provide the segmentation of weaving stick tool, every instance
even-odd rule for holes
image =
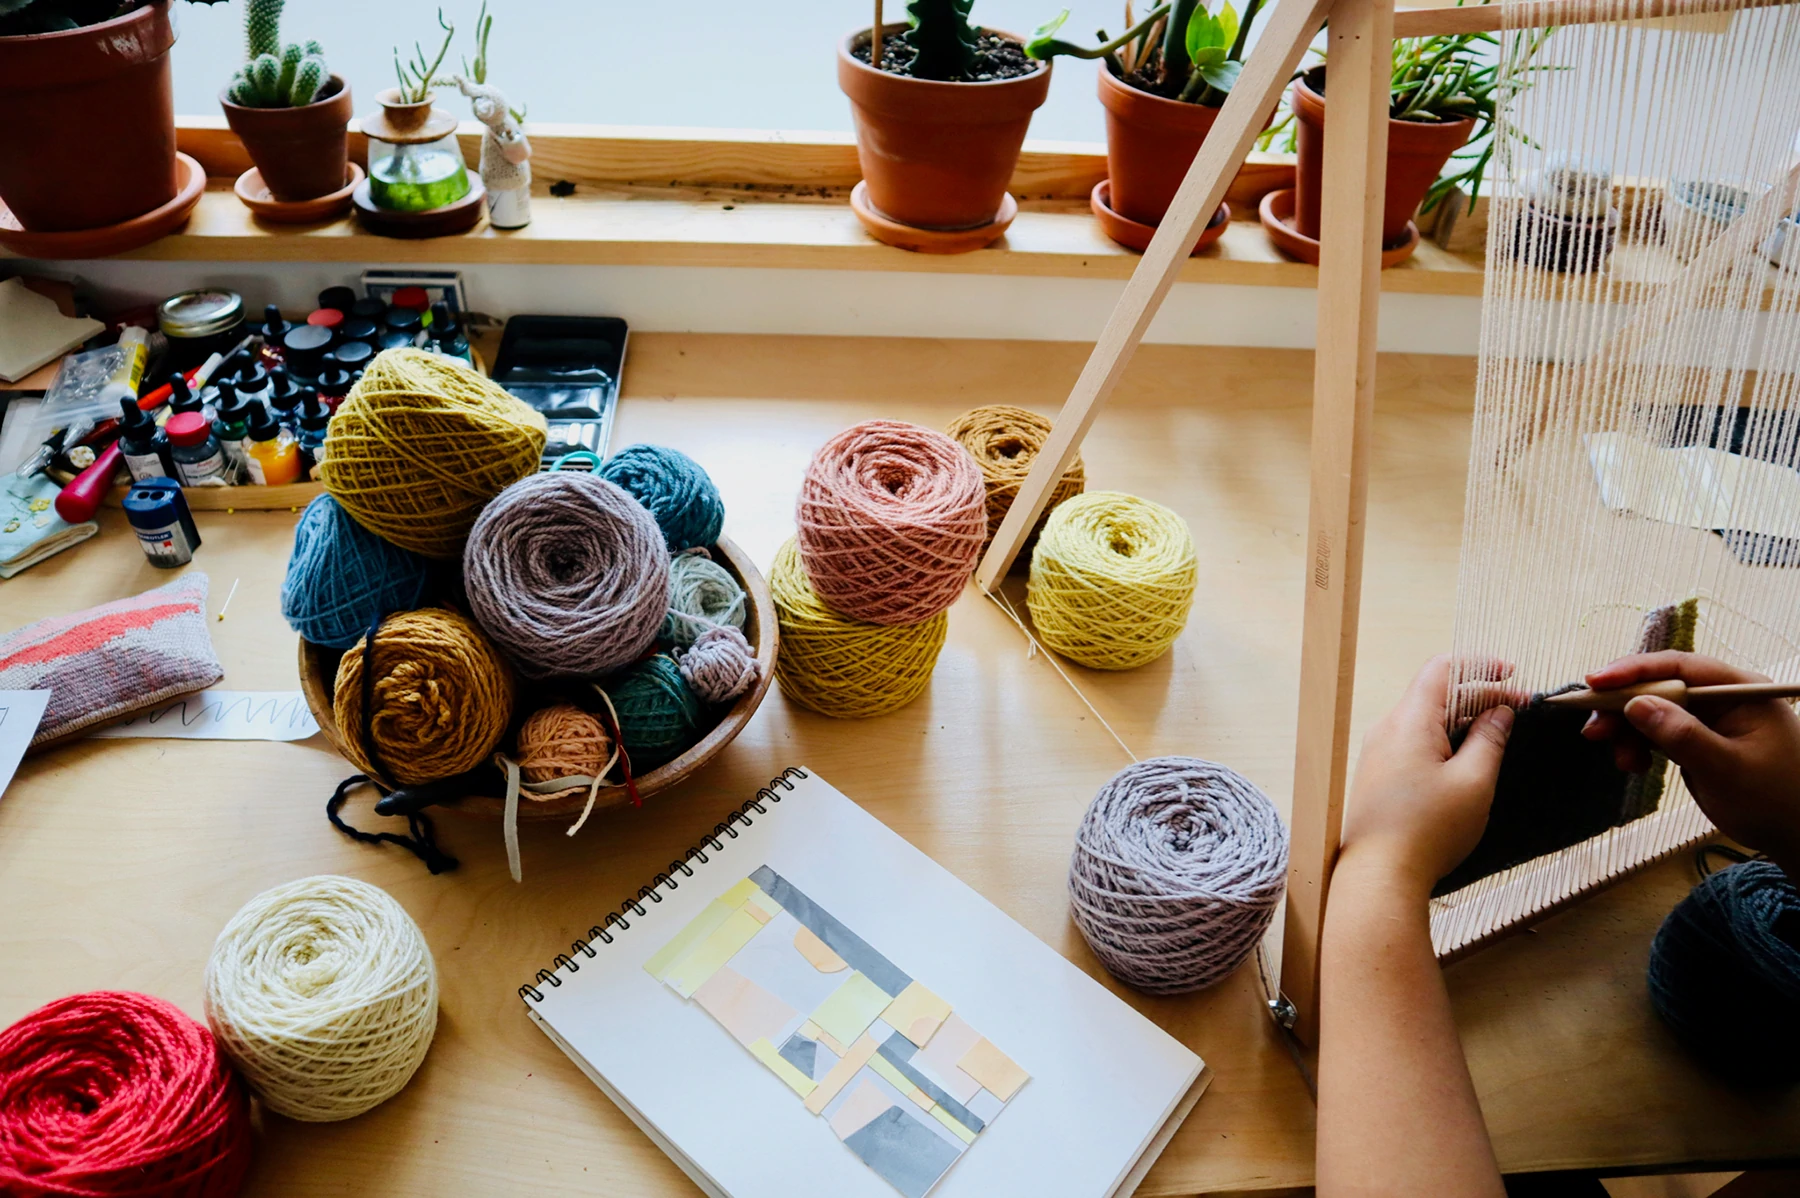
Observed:
[[[1773,682],[1690,686],[1678,678],[1648,682],[1609,690],[1583,689],[1545,697],[1542,701],[1545,705],[1568,709],[1614,712],[1622,711],[1632,699],[1644,696],[1661,698],[1681,706],[1777,699],[1800,699],[1800,683]]]

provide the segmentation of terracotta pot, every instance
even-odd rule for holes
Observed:
[[[37,233],[100,228],[124,222],[170,203],[179,189],[169,53],[175,39],[166,0],[158,0],[124,15],[92,26],[49,34],[0,37],[0,195],[24,229]]]
[[[1393,120],[1388,123],[1388,150],[1382,234],[1383,246],[1395,245],[1407,237],[1406,227],[1452,153],[1465,144],[1476,123],[1471,118],[1449,124]],[[1326,104],[1322,93],[1325,67],[1309,70],[1293,87],[1290,101],[1298,124],[1298,158],[1295,221],[1298,232],[1309,238],[1318,239]]]
[[[236,105],[222,91],[219,99],[231,129],[240,138],[270,193],[278,202],[308,201],[343,189],[347,172],[347,126],[353,114],[351,90],[335,73],[327,86],[328,96],[297,108],[261,108]]]
[[[1107,147],[1111,210],[1142,225],[1159,225],[1220,110],[1216,108],[1178,101],[1144,92],[1122,81],[1103,66],[1098,73],[1100,99],[1106,111]]]
[[[842,38],[838,51],[838,82],[851,102],[861,164],[870,203],[883,215],[910,226],[946,230],[974,228],[991,223],[1002,205],[1032,114],[1046,99],[1052,69],[1047,62],[1031,74],[1014,79],[971,83],[921,80],[872,69],[852,56],[853,45],[869,40],[866,30]],[[985,31],[1017,41],[1024,40],[997,30]],[[883,26],[888,33],[904,25]]]

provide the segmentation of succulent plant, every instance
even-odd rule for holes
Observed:
[[[300,107],[317,101],[332,79],[319,42],[281,44],[279,23],[285,0],[248,0],[245,23],[247,64],[233,76],[226,93],[231,103],[245,107],[268,108]]]
[[[0,36],[15,36],[66,31],[110,20],[146,6],[151,0],[0,0]],[[193,0],[193,2],[211,4],[222,0]]]
[[[907,9],[913,25],[902,37],[916,53],[910,68],[914,78],[936,80],[953,80],[963,78],[974,65],[979,44],[977,31],[967,23],[973,0],[908,0]]]
[[[1215,107],[1221,105],[1238,78],[1249,30],[1264,0],[1248,0],[1242,19],[1228,0],[1222,0],[1216,14],[1202,0],[1164,0],[1134,24],[1129,3],[1126,8],[1127,31],[1111,41],[1099,30],[1100,45],[1089,49],[1055,36],[1069,16],[1067,9],[1038,28],[1026,46],[1026,54],[1041,61],[1060,56],[1104,58],[1113,74],[1157,95]]]

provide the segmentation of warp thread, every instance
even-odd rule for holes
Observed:
[[[987,533],[982,550],[991,542],[1054,427],[1050,419],[1038,413],[1012,405],[989,405],[969,410],[954,419],[945,432],[970,452],[980,469],[986,492]],[[1029,561],[1029,553],[1052,509],[1085,489],[1085,471],[1079,452],[1054,486],[1048,503],[1027,538],[1014,564],[1021,565]]]
[[[776,677],[788,699],[820,714],[838,718],[869,718],[895,710],[913,700],[926,689],[947,634],[947,616],[943,612],[911,625],[885,625],[854,619],[831,609],[812,588],[796,540],[790,539],[778,552],[768,577],[779,626],[780,645],[776,660]]]
[[[482,508],[508,485],[538,471],[546,436],[545,418],[483,376],[440,355],[413,349],[394,349],[376,356],[333,416],[328,432],[329,452],[319,470],[326,489],[368,532],[434,560],[455,559]]]
[[[629,768],[640,780],[645,773],[679,756],[700,739],[706,714],[699,697],[692,691],[676,662],[666,654],[658,653],[616,675],[603,687],[618,719],[620,738],[629,757]]]
[[[205,1005],[209,1027],[264,1104],[281,1115],[308,1122],[336,1121],[362,1114],[401,1091],[423,1061],[434,1036],[438,1014],[438,979],[434,960],[420,929],[395,899],[371,884],[343,876],[317,875],[271,888],[249,900],[218,935],[205,973]]]
[[[685,649],[677,651],[676,660],[681,674],[695,694],[704,702],[716,705],[734,699],[752,687],[761,675],[754,649],[737,627],[719,626],[708,629]]]
[[[1780,867],[1768,861],[1752,861],[1722,869],[1701,881],[1665,919],[1652,944],[1648,968],[1648,988],[1653,1007],[1684,1044],[1720,1072],[1741,1081],[1765,1085],[1788,1085],[1800,1079],[1800,892]]]
[[[307,642],[338,649],[350,648],[381,616],[417,607],[428,584],[429,566],[425,558],[373,535],[350,517],[332,496],[323,493],[310,502],[299,520],[280,596],[282,614],[293,629]]]
[[[1288,859],[1288,834],[1273,804],[1254,784],[1223,765],[1191,757],[1159,757],[1129,766],[1104,785],[1089,807],[1078,832],[1068,887],[1074,921],[1102,964],[1122,981],[1151,994],[1175,994],[1207,987],[1233,972],[1258,946],[1282,899]]]
[[[1119,492],[1103,491],[1076,496],[1057,507],[1046,522],[1031,561],[1027,598],[1029,611],[1043,644],[1071,660],[1093,668],[1119,670],[1141,666],[1161,656],[1173,645],[1185,626],[1197,583],[1197,554],[1187,523],[1168,507]]]
[[[876,419],[850,427],[821,446],[807,468],[797,504],[798,543],[807,574],[817,595],[836,611],[859,620],[886,625],[915,625],[944,612],[959,598],[980,555],[987,526],[981,472],[968,452],[944,434],[905,422]]]
[[[623,489],[592,474],[552,470],[509,485],[482,513],[470,532],[464,556],[464,582],[473,615],[527,677],[595,677],[612,672],[640,657],[654,642],[668,609],[670,590],[669,556],[662,534],[649,512]]]
[[[724,624],[742,630],[747,618],[747,595],[732,574],[712,559],[704,548],[693,548],[675,555],[671,561],[669,607],[661,635],[678,646],[689,646],[706,631]]]
[[[0,1192],[14,1198],[228,1198],[239,1194],[252,1159],[249,1096],[207,1029],[164,1000],[127,992],[92,992],[54,1000],[0,1032]]]
[[[368,645],[366,637],[341,657],[334,686],[333,710],[343,752],[357,768],[388,786],[421,784],[463,773],[484,761],[499,743],[511,719],[515,685],[510,667],[473,621],[458,613],[438,608],[396,614],[383,621],[374,638],[373,708],[365,747],[363,667]]]
[[[617,452],[601,466],[598,476],[626,490],[649,511],[664,534],[669,551],[677,553],[690,548],[713,546],[721,534],[724,516],[723,500],[708,473],[690,457],[672,448],[639,443]]]

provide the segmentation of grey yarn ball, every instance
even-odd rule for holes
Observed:
[[[677,655],[679,671],[690,687],[703,700],[712,704],[719,704],[736,698],[755,684],[759,677],[759,664],[754,651],[742,632],[735,627],[727,625],[709,628]]]
[[[1255,785],[1227,767],[1197,758],[1163,757],[1137,763],[1110,779],[1090,804],[1077,835],[1069,883],[1073,919],[1104,966],[1122,981],[1151,994],[1174,994],[1205,988],[1230,974],[1256,949],[1282,899],[1288,862],[1288,833],[1273,804]]]
[[[668,607],[670,588],[669,554],[661,530],[646,508],[621,488],[590,473],[550,471],[512,483],[489,503],[471,529],[464,553],[464,579],[472,615],[526,676],[592,678],[606,675],[638,659],[654,642]]]

